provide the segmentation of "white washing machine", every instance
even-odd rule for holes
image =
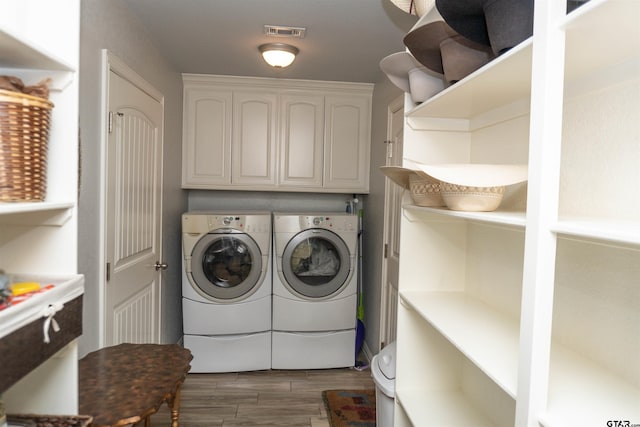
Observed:
[[[190,349],[193,355],[191,372],[230,372],[271,369],[271,270],[272,266],[271,253],[272,221],[270,212],[247,213],[189,212],[182,215],[183,258],[183,272],[182,289],[184,346]]]
[[[356,215],[337,213],[302,214],[298,213],[273,213],[274,245],[272,363],[273,369],[319,369],[355,366],[355,347],[357,295],[357,247],[358,219]]]

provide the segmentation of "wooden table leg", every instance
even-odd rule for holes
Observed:
[[[179,411],[181,395],[181,385],[179,385],[176,390],[175,394],[167,402],[171,412],[171,421],[172,419],[171,427],[179,427]]]

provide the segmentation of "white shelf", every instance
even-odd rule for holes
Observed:
[[[54,54],[47,51],[24,40],[5,29],[0,29],[0,52],[2,53],[0,61],[0,67],[5,68],[46,70],[69,71],[75,71],[74,67]]]
[[[427,321],[511,397],[515,398],[517,390],[518,354],[519,350],[519,323],[482,302],[462,292],[442,292],[400,291],[401,302],[409,306]]]
[[[71,217],[74,203],[35,202],[33,203],[0,203],[0,225],[34,225],[61,226],[67,222]]]
[[[0,215],[5,215],[39,212],[53,210],[58,210],[69,209],[73,207],[75,203],[69,202],[70,203],[58,202],[36,202],[14,203],[4,203],[0,202]]]
[[[640,223],[636,221],[589,219],[584,218],[576,219],[561,219],[551,230],[561,236],[571,237],[584,240],[598,241],[604,243],[614,244],[635,247],[640,247]]]
[[[470,404],[462,393],[453,391],[443,392],[426,392],[418,390],[408,390],[405,392],[399,390],[396,394],[396,399],[398,403],[404,410],[414,426],[462,426],[485,427],[496,427],[485,415],[478,411]]]
[[[576,426],[585,427],[599,427],[608,425],[606,421],[615,420],[628,420],[632,423],[640,421],[640,389],[618,377],[591,361],[586,359],[581,355],[554,344],[552,351],[550,371],[550,382],[547,412],[541,419],[542,425],[546,427]]]
[[[465,121],[491,111],[504,109],[504,107],[525,100],[527,105],[530,94],[531,79],[532,42],[530,38],[514,48],[435,96],[406,113],[408,124],[415,129],[421,129],[418,118],[458,119],[449,121],[452,130],[466,130],[461,127],[460,120]],[[442,121],[442,127],[447,128],[446,121]]]
[[[640,3],[636,0],[591,0],[568,15],[563,27],[566,32],[566,66],[565,75],[567,80],[571,81],[592,73],[597,70],[610,67],[640,56]],[[615,80],[615,76],[609,76],[611,80]]]
[[[18,76],[28,85],[35,84],[47,78],[53,79],[48,88],[52,91],[61,91],[74,81],[74,67],[55,55],[39,47],[22,40],[7,30],[0,29],[0,74]]]
[[[413,215],[408,218],[411,222],[421,220],[419,216],[430,215],[438,216],[441,218],[447,218],[465,220],[512,227],[520,229],[524,229],[526,222],[525,212],[508,211],[478,212],[455,211],[443,207],[441,208],[422,207],[417,205],[405,204],[403,207],[405,213]]]

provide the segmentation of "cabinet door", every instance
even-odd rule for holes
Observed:
[[[273,92],[249,92],[235,91],[234,95],[233,110],[233,145],[232,154],[233,164],[232,181],[234,185],[267,186],[276,186],[276,166],[277,102],[277,94]]]
[[[225,90],[205,90],[198,88],[186,88],[184,93],[183,144],[183,178],[182,187],[187,188],[212,188],[231,184],[231,124],[232,92]]]
[[[324,159],[324,188],[350,192],[369,192],[370,117],[370,98],[356,95],[332,96],[325,97],[325,136]]]
[[[280,101],[281,123],[280,146],[280,162],[279,185],[284,186],[307,187],[321,188],[322,184],[324,121],[324,96],[300,95],[287,94],[282,96]]]

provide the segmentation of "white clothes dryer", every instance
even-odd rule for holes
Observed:
[[[319,369],[355,366],[355,341],[357,298],[357,256],[358,216],[341,213],[302,214],[298,213],[274,213],[273,218],[274,243],[272,367],[276,369]]]
[[[270,212],[246,213],[188,212],[182,215],[183,271],[182,290],[184,346],[192,351],[191,372],[230,372],[269,369],[271,365],[271,270],[272,266],[271,253],[272,221]]]

